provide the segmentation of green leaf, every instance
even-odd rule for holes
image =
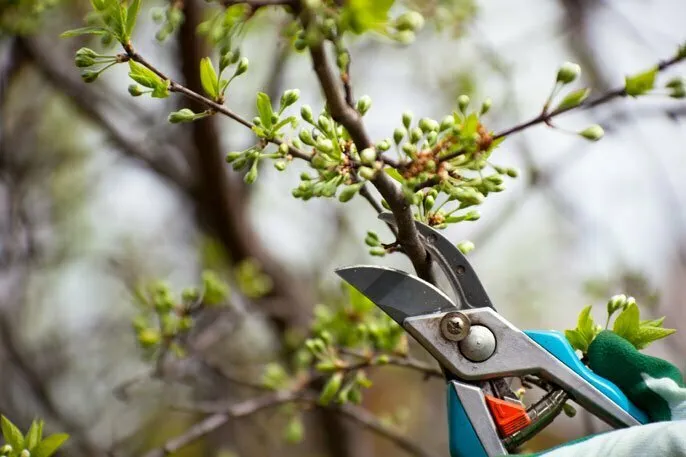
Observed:
[[[160,77],[151,70],[144,66],[132,60],[129,60],[129,64],[130,70],[129,75],[133,80],[142,85],[149,88],[154,89],[161,85],[161,84],[165,84]]]
[[[384,168],[385,172],[392,178],[402,184],[404,184],[405,180],[402,176],[398,171],[397,169],[388,167]]]
[[[574,349],[581,351],[583,353],[587,353],[589,343],[586,340],[577,330],[565,330],[564,334],[566,338]]]
[[[639,310],[637,305],[635,302],[630,304],[627,308],[620,313],[614,322],[613,331],[620,336],[621,336],[630,341],[638,333],[639,327]]]
[[[107,7],[107,0],[91,0],[91,4],[94,10],[100,12],[104,11]]]
[[[339,372],[331,376],[322,390],[319,399],[319,403],[322,405],[328,405],[335,396],[341,387],[343,378],[343,374]]]
[[[639,350],[644,348],[654,341],[664,338],[676,332],[676,330],[652,326],[641,326],[629,341]]]
[[[208,95],[214,99],[218,98],[219,90],[219,85],[218,76],[209,57],[206,57],[200,60],[200,76],[203,89]]]
[[[31,457],[49,457],[53,455],[62,445],[70,436],[66,434],[54,434],[49,436],[40,442],[31,453]]]
[[[7,444],[11,445],[13,449],[20,451],[24,449],[24,439],[23,435],[19,429],[8,419],[4,416],[0,416],[0,427],[2,431],[3,436]]]
[[[644,320],[640,321],[640,323],[639,327],[662,327],[665,318],[664,316],[662,317],[657,319],[651,320]]]
[[[592,342],[596,335],[596,327],[593,319],[590,313],[591,313],[592,305],[588,305],[590,306],[585,307],[579,315],[576,330],[586,342],[588,345]]]
[[[169,86],[167,82],[160,79],[159,81],[154,88],[151,94],[152,98],[165,98],[169,96]]]
[[[109,33],[105,28],[97,26],[88,26],[90,27],[85,27],[69,30],[62,33],[59,37],[66,38],[84,35],[105,35]]]
[[[273,130],[274,132],[278,132],[282,127],[289,123],[291,123],[292,128],[295,128],[297,125],[297,118],[294,116],[289,116],[289,117],[282,119],[275,125],[274,124]]]
[[[342,27],[349,29],[356,34],[361,34],[369,30],[384,32],[388,20],[388,14],[390,9],[394,3],[394,0],[377,0],[373,1],[365,0],[348,0],[342,14]]]
[[[478,115],[475,113],[471,113],[465,120],[463,128],[461,135],[464,138],[471,138],[476,132],[478,127],[479,121]]]
[[[560,111],[570,109],[580,105],[583,101],[587,99],[592,89],[584,88],[568,93],[560,103],[555,109],[555,111]]]
[[[35,446],[39,443],[42,437],[43,425],[43,420],[34,420],[31,425],[30,428],[25,437],[25,448],[32,452]]]
[[[625,81],[625,90],[628,96],[636,97],[646,93],[654,88],[655,80],[658,70],[656,66],[650,69],[632,76],[626,76]]]
[[[267,130],[271,130],[272,125],[272,117],[273,111],[270,98],[266,93],[260,92],[257,95],[257,108],[260,119],[263,125]]]
[[[135,27],[136,21],[140,10],[141,0],[132,0],[128,8],[126,16],[127,16],[126,27],[126,38],[130,38]]]

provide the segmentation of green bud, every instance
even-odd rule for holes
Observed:
[[[234,52],[230,51],[221,55],[219,64],[220,66],[220,71],[222,71],[230,65],[233,57],[233,53]]]
[[[282,160],[278,160],[274,162],[274,167],[279,171],[284,171],[286,168],[286,162]]]
[[[281,156],[286,156],[289,152],[289,145],[286,143],[284,142],[279,145],[278,150],[279,154],[283,155]]]
[[[395,40],[402,44],[406,45],[410,44],[414,42],[416,38],[416,33],[410,30],[404,30],[397,32],[394,36]]]
[[[352,199],[355,195],[362,187],[364,183],[355,183],[344,187],[339,196],[339,202],[346,202]]]
[[[138,341],[141,346],[145,348],[149,348],[154,346],[158,344],[161,339],[161,335],[159,331],[151,328],[147,328],[138,333]]]
[[[147,318],[143,315],[137,315],[132,321],[132,326],[137,333],[142,331],[143,330],[148,327],[149,323]],[[0,450],[0,454],[2,453]]]
[[[95,65],[97,62],[93,57],[87,56],[80,55],[82,56],[80,56],[77,54],[74,60],[75,61],[75,65],[80,68],[86,68]]]
[[[418,125],[422,132],[427,133],[438,130],[440,126],[439,126],[438,122],[432,119],[428,118],[421,118]]]
[[[249,66],[249,62],[248,58],[244,57],[242,57],[239,62],[236,68],[236,70],[234,74],[235,76],[239,76],[243,74],[247,71]]]
[[[0,455],[6,455],[12,453],[13,449],[11,445],[7,444],[6,444],[1,447],[0,448]]]
[[[240,152],[236,151],[234,152],[230,152],[226,155],[225,159],[227,163],[232,163],[243,155],[243,152]]]
[[[262,124],[262,122],[259,116],[254,116],[252,120],[253,124],[257,126],[261,126]]]
[[[350,57],[348,53],[349,52],[342,51],[338,52],[336,58],[336,62],[338,67],[341,71],[345,71],[345,69],[347,69],[350,62]]]
[[[322,132],[328,135],[332,134],[333,130],[333,127],[331,121],[328,117],[322,115],[320,116],[319,116],[317,124]]]
[[[479,219],[480,215],[479,211],[475,210],[473,210],[466,213],[463,220],[468,221],[475,221]]]
[[[198,289],[194,287],[188,287],[190,288],[185,288],[182,292],[181,297],[182,295],[182,300],[186,303],[192,303],[196,301],[200,298],[200,293]]]
[[[306,172],[304,172],[300,174],[300,179],[304,181],[309,181],[313,178]]]
[[[382,246],[376,246],[378,247],[374,247],[369,250],[370,255],[380,257],[382,257],[386,255],[386,251],[384,247]]]
[[[294,41],[294,47],[296,50],[297,51],[302,51],[307,48],[307,42],[304,40],[299,38]]]
[[[566,416],[571,418],[576,416],[576,409],[571,405],[567,403],[564,403],[562,407],[563,411]]]
[[[327,39],[333,41],[336,36],[336,24],[335,20],[331,18],[324,19],[322,26],[322,30]]]
[[[433,206],[434,206],[435,202],[434,196],[428,195],[424,198],[423,204],[425,209],[425,211],[430,211]]]
[[[334,374],[327,382],[322,391],[319,398],[319,403],[323,405],[329,404],[336,394],[341,387],[343,378],[343,374],[339,372]]]
[[[416,152],[417,149],[415,145],[411,143],[404,143],[402,147],[401,148],[403,152],[409,156],[413,156]]]
[[[256,159],[248,172],[244,177],[244,182],[247,184],[252,184],[256,181],[258,174],[257,161]]]
[[[507,168],[505,171],[505,172],[509,177],[514,178],[518,177],[519,173],[519,172],[517,169],[513,168]]]
[[[286,90],[283,94],[280,101],[281,107],[285,108],[293,104],[298,101],[301,92],[297,89],[292,89],[290,90]]]
[[[376,149],[383,152],[389,150],[391,146],[389,141],[387,140],[383,140],[376,145]]]
[[[328,153],[332,152],[334,148],[333,142],[330,139],[321,137],[317,139],[316,146],[317,149],[323,152]]]
[[[492,100],[490,98],[486,98],[483,102],[482,104],[480,113],[481,115],[485,115],[490,109],[492,104]]]
[[[676,99],[681,99],[686,98],[686,89],[683,87],[678,87],[676,88],[672,88],[669,93],[669,97]]]
[[[607,311],[608,315],[611,315],[624,306],[627,302],[627,298],[625,294],[616,295],[611,297],[607,304]]]
[[[132,84],[128,86],[128,91],[131,96],[136,97],[141,95],[144,93],[142,87],[136,84]]]
[[[667,82],[665,85],[666,88],[674,89],[683,88],[685,87],[684,78],[680,77],[675,77]]]
[[[365,95],[358,100],[356,106],[357,110],[360,114],[360,115],[364,116],[369,110],[371,108],[372,102],[371,98],[369,96]]]
[[[428,133],[426,139],[429,145],[431,146],[435,145],[438,138],[438,134],[436,131],[432,131]]]
[[[29,450],[25,449],[20,453],[20,457],[30,457],[31,455]]]
[[[440,124],[440,129],[438,130],[442,131],[446,130],[453,126],[455,124],[455,120],[453,116],[451,115],[446,115],[442,120]]]
[[[81,73],[81,77],[84,82],[87,83],[91,83],[95,81],[98,77],[100,73],[99,71],[87,70],[86,70]]]
[[[376,173],[374,169],[364,166],[363,166],[359,168],[358,173],[360,177],[366,180],[371,180],[375,178]]]
[[[385,365],[389,363],[390,361],[389,355],[383,354],[376,358],[376,364],[379,365]]]
[[[363,163],[369,165],[373,164],[375,161],[377,156],[376,151],[372,148],[365,148],[360,154],[360,158],[362,162]]]
[[[402,122],[405,128],[409,130],[413,117],[413,115],[411,111],[404,111],[402,115]]]
[[[178,123],[190,122],[194,120],[196,115],[193,111],[187,108],[185,108],[178,111],[170,113],[168,117],[168,121],[175,124]]]
[[[299,417],[292,417],[289,421],[284,432],[284,439],[291,444],[295,444],[299,443],[303,440],[304,434],[304,427],[302,421]]]
[[[421,128],[418,127],[414,127],[410,132],[409,142],[413,144],[416,143],[422,138],[424,134]]]
[[[393,140],[397,146],[407,134],[407,130],[403,127],[399,127],[394,130],[393,136]]]
[[[315,144],[314,140],[309,130],[301,130],[299,133],[299,139],[305,144],[310,146],[314,146]]]
[[[302,105],[300,113],[301,113],[301,117],[306,121],[310,123],[314,123],[313,119],[313,115],[311,107],[308,105]]]
[[[368,233],[368,234],[365,238],[365,244],[370,247],[377,247],[381,245],[381,243],[379,239],[372,236]]]
[[[475,247],[474,243],[470,241],[463,241],[459,243],[458,242],[457,247],[463,254],[467,254],[472,251]]]
[[[601,139],[604,135],[604,131],[601,126],[596,124],[588,127],[580,132],[579,131],[579,135],[586,139],[593,141],[597,141]]]
[[[577,79],[581,72],[581,69],[579,65],[574,63],[569,62],[565,62],[558,70],[556,81],[564,84],[568,84],[572,82]]]
[[[457,102],[459,110],[464,113],[470,103],[470,97],[464,94],[462,95],[461,95],[457,98]]]
[[[424,17],[419,13],[414,11],[410,11],[405,13],[401,15],[396,19],[395,24],[396,29],[401,31],[408,30],[416,32],[422,29],[424,25]]]

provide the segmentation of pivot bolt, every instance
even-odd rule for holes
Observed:
[[[496,348],[496,340],[494,335],[487,327],[480,325],[473,325],[471,328],[467,337],[462,340],[459,345],[460,350],[464,357],[474,362],[483,362],[492,356]]]
[[[464,314],[460,312],[450,312],[443,316],[440,322],[440,327],[443,337],[450,341],[459,342],[468,336],[471,326],[469,318]]]

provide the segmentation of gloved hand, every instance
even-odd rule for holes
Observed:
[[[623,338],[610,331],[602,331],[592,342],[588,351],[589,366],[594,372],[616,384],[632,402],[649,416],[651,423],[608,432],[583,438],[535,455],[543,457],[597,457],[653,456],[660,457],[686,456],[686,389],[682,375],[676,367],[667,361],[640,353],[633,345]]]

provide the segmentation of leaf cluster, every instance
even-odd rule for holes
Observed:
[[[5,444],[0,447],[0,456],[5,457],[50,457],[66,442],[70,435],[65,434],[53,434],[43,438],[43,430],[44,422],[41,420],[34,420],[26,434],[22,434],[19,428],[7,418],[4,416],[0,416],[0,424]]]
[[[675,333],[674,329],[663,328],[664,317],[656,319],[641,320],[639,308],[634,298],[623,295],[615,295],[607,303],[607,319],[605,328],[609,327],[612,317],[616,315],[612,329],[613,332],[629,341],[635,348],[640,350],[645,348],[653,342]],[[588,351],[588,347],[603,327],[595,323],[591,314],[592,304],[583,309],[579,315],[576,328],[565,331],[565,336],[574,349],[579,350],[584,354]]]

